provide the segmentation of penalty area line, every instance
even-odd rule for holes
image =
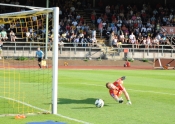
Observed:
[[[32,108],[45,112],[49,112],[47,110],[34,106],[31,105],[27,103],[17,100],[11,98],[0,96],[0,98],[7,99],[8,100],[15,101],[16,102],[27,106]],[[63,118],[77,122],[84,124],[93,124],[88,122],[87,122],[73,118],[70,118],[70,117],[59,114],[53,114],[55,115]]]

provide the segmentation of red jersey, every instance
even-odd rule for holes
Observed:
[[[116,95],[119,97],[121,95],[124,88],[122,84],[122,80],[121,79],[117,79],[113,84],[118,88],[113,90],[113,89],[108,90],[110,91],[109,92],[112,97]]]

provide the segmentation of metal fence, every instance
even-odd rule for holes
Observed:
[[[85,47],[80,44],[75,45],[75,44],[70,43],[66,43],[63,45],[59,45],[59,57],[65,59],[74,59],[72,58],[85,59],[91,58],[98,59],[116,59],[131,58],[135,58],[139,59],[146,58],[150,59],[157,58],[175,58],[175,49],[172,48],[175,46],[169,45],[161,45],[160,44],[158,48],[146,48],[145,49],[143,45],[140,45],[140,48],[135,48],[135,46],[130,44],[123,44],[119,46],[121,47],[109,47],[104,44],[95,46],[87,46]],[[52,57],[52,48],[50,52],[48,47],[46,50],[45,43],[37,42],[5,42],[3,46],[3,56],[7,58],[15,55],[20,56],[26,56],[31,57],[35,55],[35,51],[37,50],[37,47],[39,47],[45,52],[46,58],[48,57]],[[47,46],[51,48],[50,44]],[[21,54],[18,53],[20,52]]]

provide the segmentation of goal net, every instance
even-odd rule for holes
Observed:
[[[8,30],[13,30],[17,36],[17,38],[22,39],[18,45],[16,40],[15,44],[9,43],[10,45],[4,44],[7,42],[4,42],[3,47],[2,56],[0,60],[0,115],[22,114],[47,112],[55,114],[57,113],[57,93],[58,59],[58,45],[54,45],[58,43],[58,23],[59,21],[57,16],[59,11],[57,7],[54,8],[44,8],[33,10],[21,12],[10,13],[0,14],[0,24],[4,24],[8,35],[9,34]],[[53,31],[55,32],[54,39],[54,43],[52,51],[48,51],[47,42],[45,44],[45,39],[48,34],[47,30],[45,35],[42,31],[48,27],[48,29],[53,27]],[[48,58],[43,59],[41,62],[41,69],[39,66],[38,60],[36,57],[36,53],[38,46],[42,50],[45,55],[48,54]],[[46,18],[47,13],[53,15],[51,22],[47,22]],[[26,40],[26,32],[32,31],[33,35]],[[43,38],[43,41],[40,43],[38,43],[38,39],[40,39]],[[9,26],[13,24],[17,25],[13,27]],[[36,20],[32,20],[34,16]]]

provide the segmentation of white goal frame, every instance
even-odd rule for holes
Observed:
[[[53,56],[52,65],[53,63],[52,72],[52,110],[52,114],[57,114],[57,106],[58,90],[58,41],[59,27],[58,29],[59,23],[59,9],[58,7],[48,8],[37,7],[29,6],[16,5],[12,4],[8,4],[0,3],[0,6],[5,6],[18,7],[31,9],[33,10],[17,12],[9,13],[0,14],[0,18],[5,18],[10,17],[12,18],[18,16],[25,16],[29,14],[39,14],[53,12],[53,25],[54,36],[53,47],[52,58]]]

